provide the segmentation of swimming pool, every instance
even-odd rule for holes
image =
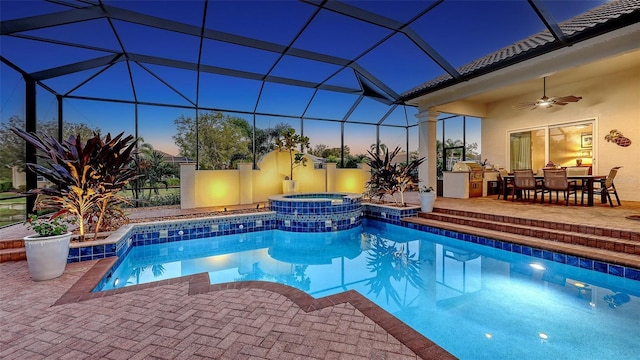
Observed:
[[[640,282],[543,259],[453,239],[367,219],[360,228],[330,233],[297,233],[273,230],[133,247],[112,275],[105,289],[208,271],[212,283],[249,280],[274,281],[298,288],[317,298],[353,289],[366,296],[392,314],[459,358],[603,358],[634,359],[640,351],[637,335],[640,331]]]

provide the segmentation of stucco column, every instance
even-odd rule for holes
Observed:
[[[436,127],[438,112],[431,108],[427,111],[424,111],[417,114],[419,129],[419,143],[418,149],[420,157],[425,157],[426,159],[419,167],[420,186],[430,186],[436,189],[437,185],[437,162],[436,139]]]
[[[358,168],[362,170],[362,193],[366,193],[367,189],[367,183],[370,181],[371,177],[371,168],[369,164],[365,163],[360,163],[359,165],[358,163]]]
[[[335,192],[336,190],[337,163],[325,163],[326,171],[326,185],[325,187],[327,192]]]
[[[195,178],[196,168],[195,170],[196,164],[194,163],[180,163],[180,177],[181,209],[190,209],[196,207],[196,183]]]
[[[239,179],[239,192],[240,204],[253,204],[253,163],[238,163]]]

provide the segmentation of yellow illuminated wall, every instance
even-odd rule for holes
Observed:
[[[362,193],[363,191],[364,184],[363,180],[365,175],[362,169],[337,169],[336,174],[336,189],[335,191],[339,192]]]
[[[269,196],[283,193],[282,182],[289,173],[289,158],[287,153],[274,151],[264,156],[258,163],[258,169],[251,170],[248,164],[242,164],[239,170],[195,170],[195,164],[183,164],[181,168],[181,209],[223,206],[256,203],[267,203]],[[320,168],[315,170],[312,159],[308,158],[307,167],[298,167],[294,169],[293,177],[298,183],[298,192],[302,193],[331,191],[340,192],[363,193],[367,182],[370,177],[370,168],[366,165],[359,169],[336,169],[334,164],[324,164],[333,169]]]
[[[229,204],[238,204],[240,196],[239,189],[239,172],[236,170],[219,170],[215,171],[196,171],[195,186],[197,193],[195,207],[204,207]]]

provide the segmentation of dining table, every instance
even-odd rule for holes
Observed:
[[[569,181],[576,180],[581,180],[583,185],[583,189],[588,192],[587,197],[587,206],[594,206],[594,183],[597,182],[603,183],[606,179],[607,175],[568,175],[567,178]],[[502,177],[503,181],[502,188],[504,201],[508,199],[508,184],[513,183],[514,179],[514,175],[506,175]],[[601,194],[601,203],[607,203],[606,196],[603,191]],[[544,175],[534,175],[534,179],[544,181]]]

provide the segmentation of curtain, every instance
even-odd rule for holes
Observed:
[[[511,134],[510,138],[511,148],[511,170],[527,169],[531,169],[532,165],[531,154],[531,132],[523,132],[521,133]]]

